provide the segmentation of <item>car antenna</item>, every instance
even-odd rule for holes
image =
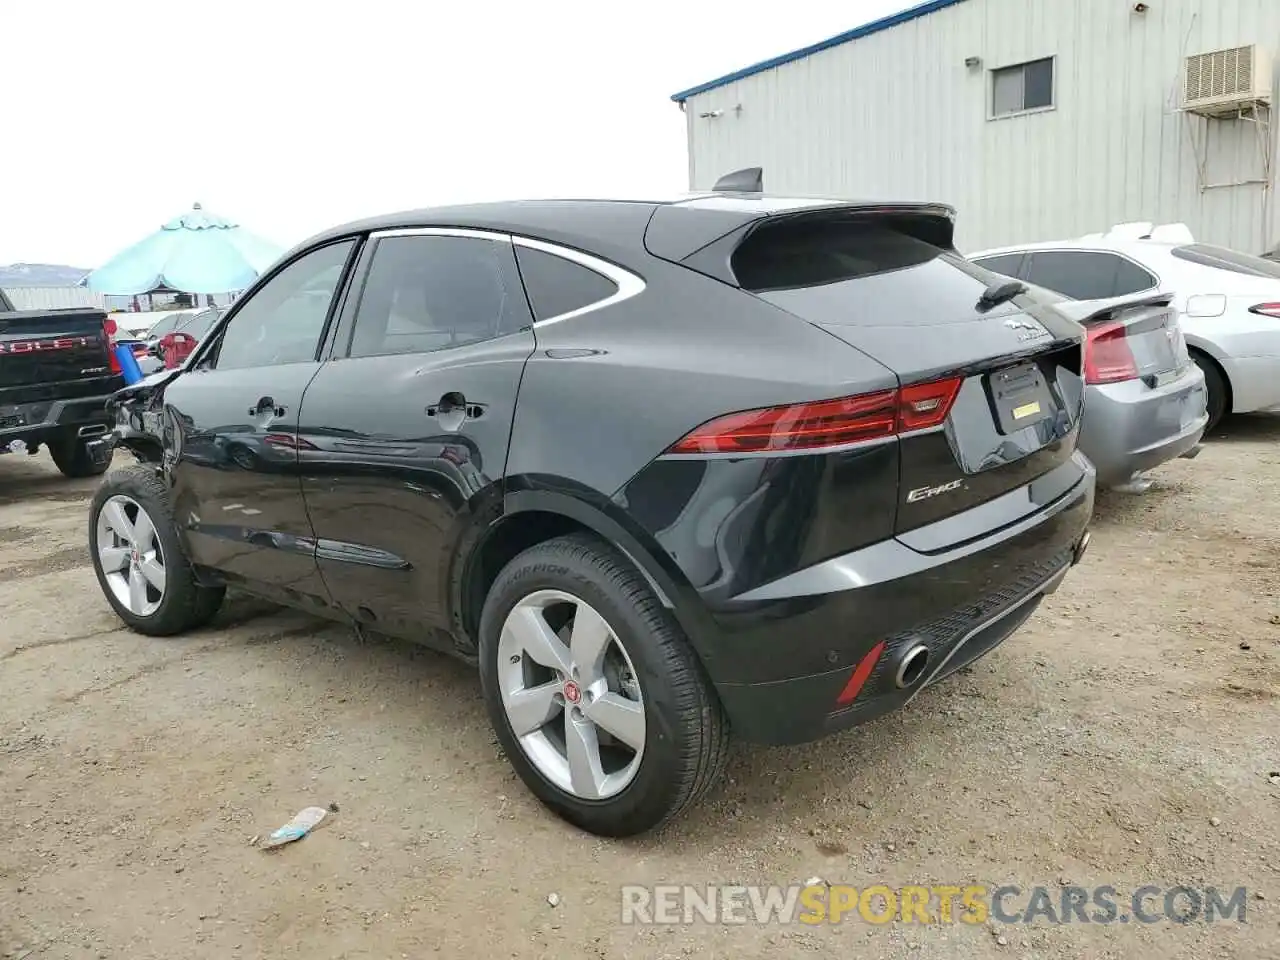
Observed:
[[[976,304],[976,309],[980,312],[985,312],[1028,291],[1027,285],[1017,280],[1001,280],[993,283],[986,288]]]
[[[713,188],[713,192],[746,193],[763,193],[763,167],[749,167],[726,174],[717,180]]]

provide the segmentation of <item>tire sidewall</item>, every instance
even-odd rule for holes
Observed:
[[[1226,386],[1223,378],[1213,362],[1196,353],[1192,358],[1203,373],[1208,397],[1207,411],[1209,415],[1209,420],[1206,426],[1206,432],[1213,430],[1219,425],[1226,414]]]
[[[545,544],[517,557],[496,578],[485,604],[480,623],[479,653],[482,688],[493,728],[510,762],[539,799],[569,821],[598,834],[634,833],[665,818],[658,813],[671,805],[680,779],[680,730],[674,725],[677,714],[669,670],[649,618],[619,590],[612,589],[605,574],[589,562]],[[643,757],[633,780],[621,793],[603,800],[584,800],[567,793],[547,779],[528,758],[510,726],[503,703],[497,675],[498,642],[504,621],[518,602],[534,592],[546,589],[564,591],[591,605],[607,621],[629,656],[640,686],[646,714],[646,739]]]
[[[101,465],[94,462],[88,451],[88,441],[80,438],[77,433],[68,428],[45,444],[57,468],[67,477],[74,479],[99,476],[105,473],[110,465],[112,459],[109,455]]]

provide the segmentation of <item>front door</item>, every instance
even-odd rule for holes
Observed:
[[[320,366],[317,355],[357,241],[345,240],[310,251],[286,265],[238,304],[202,359],[165,388],[165,430],[171,431],[169,471],[173,511],[192,562],[217,570],[229,580],[292,600],[328,598],[314,561],[314,539],[303,502],[297,470],[296,429],[304,391]]]
[[[390,635],[428,639],[433,628],[449,629],[449,570],[460,537],[486,506],[499,504],[520,376],[536,343],[511,244],[505,237],[431,230],[372,237],[362,263],[368,263],[358,304],[345,309],[333,360],[322,367],[304,396],[298,439],[304,493],[317,540],[317,562],[332,596],[354,618]]]

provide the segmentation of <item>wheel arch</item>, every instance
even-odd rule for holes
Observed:
[[[1226,391],[1224,414],[1229,414],[1233,413],[1234,397],[1234,389],[1229,375],[1220,357],[1212,350],[1202,344],[1197,337],[1196,341],[1188,340],[1188,349],[1194,359],[1198,355],[1203,356],[1214,368],[1221,378]]]
[[[477,523],[478,530],[458,559],[451,585],[452,619],[456,633],[474,650],[477,646],[480,615],[488,590],[502,568],[520,552],[542,542],[573,533],[585,532],[595,535],[622,553],[639,571],[666,610],[670,611],[702,658],[702,648],[697,639],[701,630],[683,599],[692,588],[658,544],[631,523],[620,507],[595,493],[546,488],[545,482],[533,483],[509,483],[500,511]]]

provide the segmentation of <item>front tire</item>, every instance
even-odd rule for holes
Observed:
[[[192,567],[183,552],[171,514],[167,491],[154,469],[140,466],[115,472],[103,482],[90,504],[89,538],[92,561],[101,589],[118,616],[133,630],[152,636],[172,636],[206,624],[218,612],[226,588],[202,586],[196,579]]]
[[[65,477],[75,479],[101,475],[106,471],[112,461],[109,455],[102,463],[95,463],[89,453],[87,441],[79,437],[75,430],[64,430],[46,443],[54,463]]]
[[[728,752],[728,725],[721,706],[685,636],[643,578],[623,556],[593,536],[573,535],[539,544],[521,553],[503,569],[489,591],[481,618],[479,647],[482,687],[491,721],[512,766],[539,800],[565,820],[593,834],[616,837],[639,834],[660,825],[700,798],[721,774]]]

